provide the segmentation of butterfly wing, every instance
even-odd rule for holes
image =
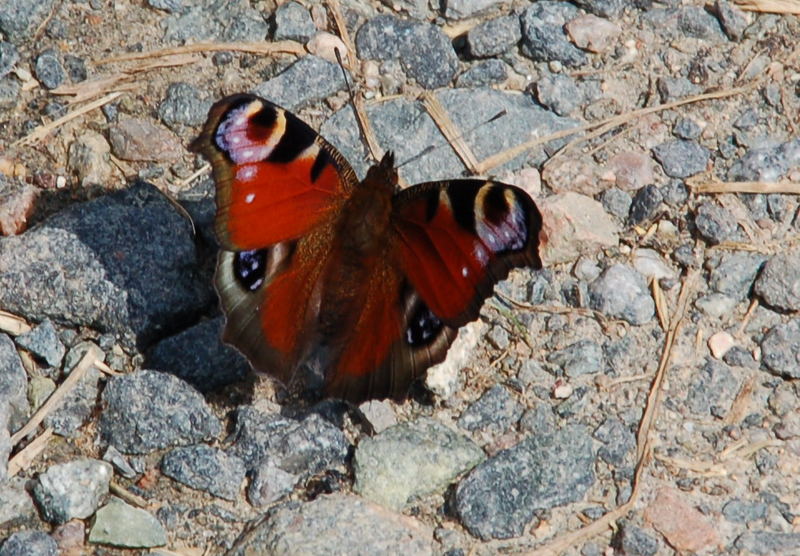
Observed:
[[[506,277],[512,268],[523,266],[542,268],[538,251],[542,218],[535,204],[525,192],[513,186],[482,180],[457,180],[418,185],[398,193],[393,199],[392,236],[383,265],[373,271],[363,291],[366,302],[329,378],[326,395],[356,401],[376,397],[403,397],[412,381],[424,373],[428,367],[442,361],[460,326],[476,318],[485,299],[491,295],[495,284]]]
[[[254,95],[242,94],[225,98],[213,105],[200,135],[190,147],[206,157],[212,166],[216,189],[217,210],[215,228],[222,249],[218,261],[215,282],[227,318],[223,337],[247,356],[254,368],[287,381],[297,361],[303,334],[318,309],[318,263],[327,256],[331,243],[331,228],[337,212],[352,192],[357,180],[352,168],[337,151],[308,126],[291,113]]]

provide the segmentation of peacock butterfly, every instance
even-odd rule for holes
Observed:
[[[530,196],[515,186],[479,179],[462,179],[424,183],[400,190],[392,153],[388,153],[359,181],[350,165],[336,149],[293,114],[255,95],[241,94],[226,97],[212,106],[202,132],[189,148],[210,160],[216,185],[216,231],[221,247],[214,281],[227,319],[223,339],[240,350],[257,370],[272,375],[287,385],[354,402],[371,398],[404,397],[412,381],[424,373],[428,367],[443,360],[460,326],[477,318],[483,301],[492,294],[494,284],[507,276],[511,268],[523,266],[541,268],[539,252],[541,216]]]

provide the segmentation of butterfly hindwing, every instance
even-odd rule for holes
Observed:
[[[357,180],[351,167],[337,151],[295,115],[255,95],[241,94],[224,98],[212,107],[201,134],[191,145],[192,150],[202,153],[211,163],[217,190],[216,232],[222,247],[231,250],[249,250],[263,248],[279,242],[299,238],[338,209],[355,186]]]

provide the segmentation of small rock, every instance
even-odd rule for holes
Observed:
[[[702,128],[693,120],[689,118],[683,117],[677,121],[673,127],[673,134],[680,139],[689,140],[693,140],[698,138],[702,132]]]
[[[386,401],[380,400],[372,400],[362,403],[358,408],[372,427],[372,429],[377,435],[388,428],[397,424],[397,418],[391,407]]]
[[[499,55],[513,48],[521,39],[520,21],[518,16],[510,15],[495,18],[478,24],[469,31],[466,36],[466,41],[471,55],[475,57],[490,57]]]
[[[25,183],[0,175],[0,235],[7,236],[21,234],[27,227],[27,220],[35,207],[35,202],[38,196],[38,190],[34,187]]]
[[[58,546],[58,553],[65,556],[81,554],[85,546],[85,540],[86,534],[84,521],[75,519],[56,527],[51,534]]]
[[[563,74],[546,74],[536,82],[536,88],[537,98],[540,103],[558,114],[563,116],[567,115],[577,109],[583,101],[583,96],[579,90],[575,81],[567,75]]]
[[[142,119],[125,118],[109,128],[109,138],[113,154],[121,159],[131,161],[145,161],[168,162],[178,160],[184,153],[183,148],[178,139],[173,133],[146,120]]]
[[[593,433],[593,437],[605,444],[598,450],[598,456],[612,466],[622,466],[625,462],[627,455],[633,452],[636,446],[636,437],[632,431],[620,421],[614,418],[607,418]]]
[[[111,177],[112,169],[109,160],[110,146],[104,137],[100,134],[88,129],[70,144],[68,156],[68,168],[72,174],[76,176],[81,186],[96,185],[107,185]]]
[[[694,38],[710,40],[718,40],[724,37],[718,20],[701,6],[684,6],[679,10],[678,21],[678,29],[686,35]]]
[[[158,107],[159,118],[168,126],[173,129],[179,129],[181,125],[195,126],[204,123],[211,104],[210,100],[203,98],[199,90],[192,84],[181,82],[169,84],[164,99]]]
[[[166,545],[168,539],[167,534],[160,522],[147,511],[129,505],[116,497],[111,497],[110,502],[98,510],[88,538],[90,543],[130,548],[147,548]]]
[[[539,206],[543,220],[543,224],[548,240],[541,248],[541,253],[545,266],[572,261],[582,254],[589,255],[603,248],[618,245],[618,227],[604,210],[601,204],[586,196],[570,192],[548,197],[540,201]]]
[[[478,400],[473,403],[462,413],[457,422],[458,426],[469,431],[483,430],[499,434],[509,429],[518,421],[523,411],[522,407],[511,395],[508,389],[501,385],[495,385],[484,393]]]
[[[29,332],[17,336],[15,340],[18,345],[44,361],[52,367],[60,367],[62,361],[65,355],[66,349],[59,339],[58,334],[53,324],[50,320],[45,320],[34,328]]]
[[[658,541],[649,534],[644,529],[625,522],[619,524],[619,528],[617,533],[612,540],[611,545],[619,550],[623,554],[630,556],[654,556],[658,553],[659,545]]]
[[[19,477],[8,479],[4,475],[0,481],[0,498],[3,502],[0,506],[0,528],[6,530],[26,522],[38,521],[35,508],[32,500],[25,487],[26,480]]]
[[[661,97],[662,102],[666,103],[672,101],[688,96],[694,95],[700,93],[700,88],[684,77],[659,77],[657,81],[656,87]]]
[[[5,334],[0,332],[0,405],[7,405],[9,410],[7,422],[2,425],[13,432],[19,429],[27,419],[29,409],[26,396],[27,390],[27,375],[13,341]]]
[[[716,0],[714,4],[714,10],[725,33],[731,41],[738,41],[742,38],[749,23],[746,14],[734,4],[725,0]]]
[[[797,139],[777,145],[757,146],[749,149],[741,159],[732,164],[727,177],[732,181],[756,181],[773,182],[778,181],[786,175],[790,168],[798,164],[797,154],[800,140]]]
[[[673,140],[661,144],[653,148],[653,153],[667,175],[671,177],[684,178],[705,171],[710,157],[710,152],[704,147],[694,141],[680,140]]]
[[[629,4],[624,0],[576,0],[575,4],[592,14],[606,18],[616,18],[621,15],[622,11]]]
[[[19,54],[14,44],[4,41],[0,41],[0,78],[4,77],[12,71],[19,60]]]
[[[786,323],[775,326],[767,333],[761,343],[762,361],[768,370],[774,374],[786,376],[790,378],[800,378],[800,367],[798,363],[800,359],[800,320],[794,319]]]
[[[119,474],[126,478],[131,479],[136,477],[137,473],[130,464],[125,456],[118,451],[114,446],[108,446],[103,456],[103,460],[112,464]]]
[[[541,403],[526,411],[520,420],[520,431],[525,433],[544,434],[551,434],[555,432],[555,416],[549,405]]]
[[[0,547],[0,556],[57,556],[59,552],[56,541],[49,535],[41,531],[30,531],[19,531],[10,535]]]
[[[494,59],[489,59],[473,65],[459,76],[456,81],[456,86],[459,87],[473,88],[504,83],[508,77],[507,66],[504,62]]]
[[[755,361],[752,353],[741,347],[735,346],[727,352],[723,358],[724,362],[730,366],[756,369],[759,367],[759,363]]]
[[[338,63],[336,56],[336,50],[338,50],[343,60],[347,58],[348,49],[343,41],[337,36],[330,33],[321,31],[315,34],[307,43],[306,47],[310,54],[321,58],[331,63]]]
[[[575,67],[586,64],[588,59],[584,53],[569,41],[564,31],[564,27],[567,22],[578,17],[579,13],[577,8],[569,4],[547,0],[542,0],[532,5],[525,10],[520,17],[522,28],[522,46],[523,52],[534,60],[546,62],[557,61],[568,67]]]
[[[715,546],[719,541],[716,529],[704,515],[684,501],[684,494],[676,490],[668,488],[661,488],[657,493],[656,497],[644,511],[644,518],[652,524],[654,528],[662,534],[670,545],[679,551],[697,552],[707,547]]]
[[[300,479],[298,475],[287,472],[277,466],[268,458],[260,463],[255,469],[247,493],[248,500],[255,508],[263,508],[291,493]]]
[[[652,184],[654,180],[654,172],[652,159],[646,153],[638,151],[625,151],[614,156],[606,163],[606,168],[614,173],[615,178],[615,182],[618,188],[628,191],[637,190],[649,184]]]
[[[454,395],[459,386],[459,373],[467,364],[473,356],[475,348],[480,343],[487,325],[479,319],[460,328],[455,340],[448,351],[446,358],[443,362],[429,368],[425,378],[425,384],[426,388],[441,398],[447,399]]]
[[[786,252],[782,252],[773,256],[767,261],[755,283],[755,291],[766,304],[782,311],[791,312],[800,310],[800,265],[800,251],[795,250]]]
[[[602,53],[608,51],[613,45],[622,30],[619,26],[603,18],[588,14],[579,16],[568,22],[565,26],[566,31],[572,40],[579,48],[596,53]]]
[[[604,359],[603,352],[600,346],[592,340],[584,339],[574,343],[563,349],[550,353],[547,358],[548,362],[561,367],[565,375],[572,378],[586,374],[599,372],[603,369]]]
[[[446,0],[442,2],[445,16],[449,19],[464,19],[480,12],[496,4],[500,4],[499,0]]]
[[[705,364],[699,371],[695,372],[691,382],[688,386],[686,405],[692,413],[707,416],[711,414],[715,407],[722,408],[726,410],[730,407],[739,389],[739,381],[733,371],[723,362],[712,359],[707,359]]]
[[[36,77],[45,88],[50,89],[54,89],[61,85],[66,79],[66,73],[57,53],[54,49],[48,49],[41,53],[37,58],[34,70]]]
[[[274,13],[275,28],[274,33],[274,40],[293,40],[305,43],[315,34],[317,30],[315,25],[308,10],[297,2],[290,1],[279,6]]]
[[[617,188],[613,187],[605,190],[601,195],[601,202],[606,211],[620,219],[627,219],[629,214],[632,201],[632,197],[627,192]]]
[[[455,496],[455,506],[462,523],[474,535],[483,539],[516,537],[521,535],[537,510],[554,508],[580,499],[594,482],[594,457],[591,438],[583,427],[569,426],[550,434],[539,434],[527,438],[512,448],[500,452],[476,467],[458,485]]]
[[[280,506],[270,513],[268,519],[254,529],[247,541],[238,547],[237,556],[254,553],[272,554],[287,551],[299,554],[345,553],[352,554],[411,554],[428,555],[433,554],[433,531],[417,519],[397,514],[381,506],[352,495],[335,494],[327,496],[321,496],[310,502],[302,504],[295,502]]]
[[[760,555],[775,554],[788,554],[796,550],[800,545],[800,533],[788,533],[768,531],[747,531],[739,536],[734,543],[734,547],[738,550],[744,553],[748,553]]]
[[[142,370],[126,375],[116,376],[109,380],[102,396],[105,407],[99,421],[100,435],[103,441],[114,446],[124,453],[144,454],[171,446],[186,445],[215,438],[221,431],[221,424],[213,414],[200,394],[183,381],[168,374],[147,370]]]
[[[255,87],[253,92],[282,107],[291,110],[295,110],[303,107],[310,103],[326,98],[345,88],[345,82],[341,70],[338,65],[313,55],[308,55],[300,59],[277,76]]]
[[[78,83],[86,80],[88,76],[87,71],[86,64],[83,58],[70,54],[64,55],[64,64],[68,75],[72,83]]]
[[[175,13],[180,12],[183,8],[183,0],[147,0],[148,5],[153,8],[166,11],[170,13]]]
[[[659,280],[675,278],[675,274],[663,259],[660,253],[652,249],[641,248],[634,251],[633,266],[635,270],[647,278]]]
[[[709,338],[708,343],[709,350],[710,350],[713,357],[717,359],[722,359],[729,350],[735,346],[735,339],[727,332],[721,331],[714,334]]]
[[[589,286],[589,303],[590,307],[614,318],[620,318],[634,325],[640,325],[649,322],[654,316],[655,306],[643,276],[630,267],[622,264],[615,264],[607,269],[594,281]]]
[[[716,204],[710,201],[705,201],[695,210],[695,225],[702,238],[713,245],[731,239],[737,230],[736,218],[727,209]]]
[[[633,197],[628,216],[629,223],[634,224],[639,224],[654,218],[663,200],[663,196],[660,190],[657,186],[651,184],[639,189]]]
[[[766,259],[764,255],[742,252],[733,252],[722,256],[720,263],[710,272],[709,283],[712,290],[728,295],[738,300],[747,299],[750,295],[752,287],[758,273]]]
[[[82,459],[63,464],[51,465],[46,472],[40,474],[33,488],[33,494],[44,519],[49,522],[57,524],[63,523],[73,518],[84,519],[94,514],[101,500],[108,492],[113,472],[109,464],[100,460]]]
[[[53,0],[7,0],[0,11],[0,29],[6,36],[8,40],[16,44],[20,44],[32,37],[35,29],[45,21],[52,8]]]
[[[733,499],[724,505],[722,509],[723,516],[729,521],[739,523],[747,523],[765,518],[768,512],[768,506],[761,502],[754,502],[738,499]]]
[[[243,462],[238,458],[227,454],[221,450],[200,444],[192,446],[175,448],[166,453],[161,463],[161,470],[167,476],[194,489],[206,491],[216,496],[229,500],[234,501],[238,498],[241,485],[245,475],[245,468]]]
[[[0,111],[7,111],[16,107],[20,97],[21,86],[17,80],[11,77],[6,77],[4,78],[0,78]]]
[[[55,433],[67,438],[77,438],[80,434],[80,429],[90,418],[96,407],[101,373],[95,367],[90,367],[74,387],[66,395],[57,409],[47,415],[44,422],[46,426],[51,427]]]
[[[444,490],[455,478],[471,469],[485,458],[482,450],[467,438],[430,419],[422,418],[414,422],[399,424],[371,438],[366,438],[358,445],[354,460],[355,482],[354,491],[366,498],[398,511],[405,507],[416,498]]]

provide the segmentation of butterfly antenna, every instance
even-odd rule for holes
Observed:
[[[339,48],[334,46],[334,52],[339,66],[343,76],[350,99],[352,104],[355,105],[355,96],[350,84],[346,69],[345,69]]]
[[[438,149],[450,144],[447,142],[443,142],[435,145],[429,145],[412,157],[397,165],[398,169]],[[472,132],[483,126],[493,122],[507,115],[507,110],[503,109],[485,121],[478,124],[469,129],[457,136],[457,139],[464,138],[467,134]]]

